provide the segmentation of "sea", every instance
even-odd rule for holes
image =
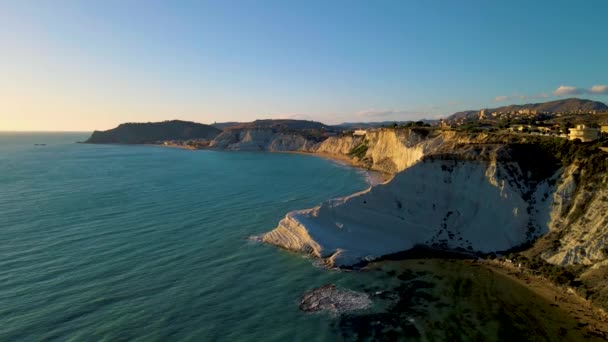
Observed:
[[[0,133],[0,341],[71,340],[191,340],[195,341],[326,340],[334,335],[324,315],[303,315],[298,308],[298,299],[306,290],[329,283],[348,285],[359,280],[354,274],[323,270],[306,257],[251,241],[247,237],[272,230],[287,212],[314,206],[329,198],[350,194],[368,187],[366,172],[318,157],[281,153],[194,151],[150,146],[77,144],[87,138],[87,133]]]
[[[382,269],[354,272],[325,269],[308,257],[253,241],[248,238],[272,230],[288,211],[316,206],[328,199],[351,194],[369,187],[369,176],[365,171],[311,155],[251,152],[194,151],[153,146],[80,144],[90,133],[0,133],[0,341],[316,341],[371,340],[379,336],[418,339],[428,331],[448,329],[453,336],[471,337],[474,308],[451,306],[448,297],[455,297],[451,284],[435,294],[426,291],[436,286],[436,280],[448,277],[431,270],[410,270],[425,263],[421,260],[410,267],[384,265]],[[300,298],[305,292],[327,284],[334,284],[341,289],[370,293],[379,312],[356,314],[309,313],[299,310]],[[423,310],[434,305],[443,309],[450,321]],[[495,304],[494,290],[479,297]],[[457,274],[471,274],[476,280],[475,270],[466,267]],[[491,324],[493,315],[481,315],[484,324]],[[456,265],[441,265],[429,268],[452,270]],[[476,296],[471,290],[459,296]],[[521,318],[524,329],[528,320]],[[493,336],[494,330],[481,337]]]

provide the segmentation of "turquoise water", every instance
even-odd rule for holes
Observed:
[[[333,340],[336,336],[329,323],[330,316],[305,314],[298,310],[298,299],[304,291],[329,283],[351,288],[369,282],[371,275],[329,271],[312,266],[311,259],[247,240],[248,236],[272,230],[287,211],[314,206],[328,198],[350,194],[367,187],[364,173],[318,157],[287,154],[193,151],[146,146],[119,146],[74,144],[89,134],[0,134],[0,341],[69,340],[137,340],[250,341],[254,340],[311,341]]]

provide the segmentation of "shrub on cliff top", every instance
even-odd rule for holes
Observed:
[[[578,276],[584,270],[584,266],[560,266],[551,264],[538,257],[528,258],[520,254],[511,254],[510,257],[515,264],[521,263],[524,267],[537,272],[554,283],[560,285],[567,285],[569,286],[574,285],[575,280]]]

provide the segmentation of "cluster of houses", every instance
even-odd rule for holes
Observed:
[[[596,110],[591,110],[587,111],[583,110],[577,110],[565,112],[541,112],[536,110],[526,109],[515,110],[511,111],[499,112],[490,112],[486,109],[479,110],[478,118],[479,120],[490,118],[507,120],[514,119],[521,119],[523,118],[539,120],[554,117],[560,117],[567,114],[594,114],[592,115],[601,114]]]
[[[568,133],[562,131],[561,126],[557,124],[550,126],[520,125],[514,125],[508,128],[509,132],[520,133],[539,134],[565,138],[571,140],[579,140],[582,142],[589,142],[597,140],[602,136],[608,136],[608,124],[602,125],[598,128],[590,127],[583,124],[580,124],[568,129]],[[452,128],[450,124],[445,120],[441,119],[438,124],[438,128],[445,130],[448,130]],[[353,131],[353,136],[364,136],[369,132],[364,129],[358,129]]]
[[[582,142],[588,142],[597,140],[603,135],[608,135],[608,125],[603,125],[599,128],[590,127],[583,124],[579,124],[572,128],[569,128],[568,134],[561,131],[559,125],[551,126],[518,125],[509,127],[509,131],[513,132],[539,134],[545,134],[569,139],[570,140],[574,140],[578,139]]]
[[[544,112],[540,112],[535,110],[527,109],[523,109],[515,111],[501,112],[489,112],[487,109],[479,110],[478,117],[479,120],[491,119],[496,120],[508,120],[523,119],[542,120],[550,118],[557,116],[561,116],[561,113]]]

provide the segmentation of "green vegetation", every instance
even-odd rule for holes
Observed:
[[[524,267],[531,270],[548,279],[557,285],[578,286],[579,282],[575,280],[582,272],[586,268],[583,266],[559,266],[551,264],[538,257],[528,258],[520,254],[511,254],[509,257],[515,265],[521,263]]]
[[[419,127],[428,127],[432,126],[430,124],[426,124],[422,121],[418,121],[414,122],[409,122],[405,124],[400,126],[400,127],[404,128]]]
[[[369,147],[367,143],[367,141],[363,141],[352,149],[351,150],[348,154],[351,157],[355,157],[359,159],[363,159],[364,158]]]
[[[427,137],[431,132],[432,129],[428,127],[415,127],[411,128],[411,131],[423,137]]]
[[[543,149],[549,152],[561,161],[562,164],[566,165],[570,164],[576,160],[580,160],[599,157],[597,161],[606,161],[605,155],[599,148],[608,142],[606,137],[591,143],[582,143],[559,138],[551,138],[549,139],[542,139],[538,141],[538,145]],[[605,164],[600,162],[599,164]]]
[[[468,121],[461,126],[457,129],[468,133],[479,133],[482,131],[480,127],[480,123],[477,121]]]

